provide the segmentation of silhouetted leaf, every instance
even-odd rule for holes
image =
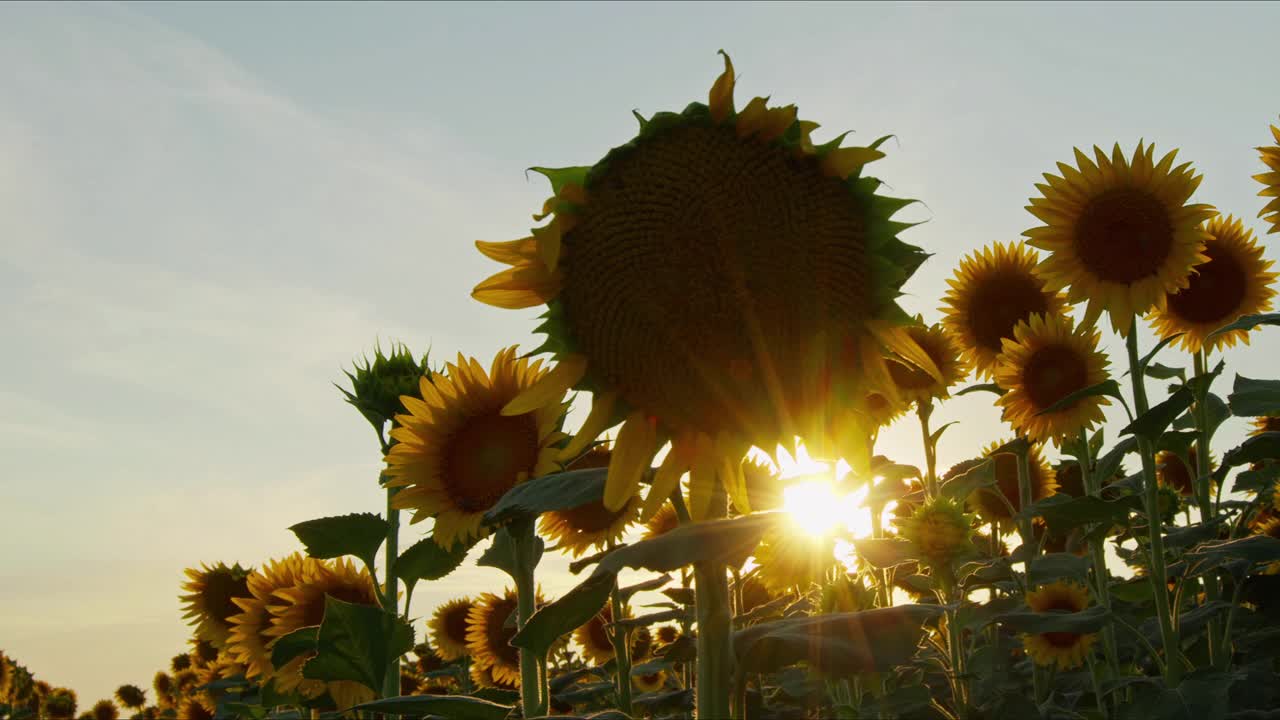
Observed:
[[[919,555],[913,543],[903,539],[895,538],[862,538],[854,541],[855,550],[859,556],[871,566],[877,568],[888,568],[918,560]]]
[[[1090,563],[1088,557],[1082,557],[1069,553],[1051,553],[1032,559],[1029,575],[1029,582],[1034,585],[1051,582],[1063,578],[1086,582]]]
[[[511,645],[529,650],[539,657],[545,656],[552,644],[562,636],[583,625],[598,613],[608,600],[615,581],[613,576],[606,574],[592,576],[555,601],[537,610],[510,641]]]
[[[392,715],[438,715],[455,720],[502,720],[513,710],[512,706],[498,704],[474,697],[458,695],[423,695],[388,698],[382,699],[355,706],[350,710],[382,713]]]
[[[1188,575],[1195,575],[1220,566],[1232,561],[1240,561],[1250,566],[1280,560],[1280,540],[1264,535],[1251,535],[1246,537],[1230,540],[1204,543],[1186,552],[1184,558],[1189,567]]]
[[[1134,420],[1121,431],[1121,435],[1134,435],[1155,442],[1177,417],[1189,407],[1193,399],[1191,391],[1185,386],[1175,391],[1169,398],[1154,406]]]
[[[483,522],[488,525],[502,524],[518,518],[531,518],[545,512],[567,510],[602,500],[608,467],[601,467],[550,474],[513,486],[483,517]]]
[[[533,568],[540,562],[544,549],[544,541],[536,535],[526,541],[523,548],[512,533],[526,533],[530,531],[527,526],[519,527],[507,524],[494,533],[492,542],[477,561],[480,566],[494,567],[515,578],[517,563],[517,553],[524,552],[529,555],[524,559]],[[526,519],[515,525],[532,522]]]
[[[1280,458],[1280,432],[1273,431],[1262,433],[1246,439],[1242,444],[1226,453],[1223,458],[1223,467],[1233,467],[1264,460]]]
[[[993,621],[1001,624],[1014,631],[1035,634],[1054,632],[1085,634],[1096,632],[1108,621],[1110,614],[1106,607],[1094,606],[1082,611],[1073,613],[1020,611],[1000,614],[994,617]]]
[[[1095,523],[1115,524],[1124,522],[1130,512],[1141,507],[1141,499],[1134,496],[1126,496],[1113,500],[1104,500],[1098,497],[1088,496],[1074,498],[1061,494],[1056,494],[1041,499],[1033,503],[1020,513],[1033,517],[1042,517],[1051,533],[1063,535],[1073,529]]]
[[[272,647],[271,654],[271,662],[274,667],[281,667],[303,653],[315,651],[319,626],[307,626],[291,632],[279,638]]]
[[[414,645],[413,629],[401,618],[389,615],[380,607],[346,602],[326,595],[324,615],[316,641],[317,654],[303,665],[303,678],[330,681],[348,680],[361,683],[371,689],[380,689],[390,660],[408,652]]]
[[[359,558],[369,567],[374,567],[377,551],[385,540],[388,530],[386,522],[378,515],[370,513],[361,513],[310,520],[293,525],[289,528],[304,545],[309,556],[319,559],[330,559],[349,555]]]
[[[641,592],[657,590],[663,587],[672,581],[672,577],[668,573],[643,582],[620,588],[619,593],[624,603],[629,601],[631,597],[637,593]]]
[[[960,396],[976,392],[989,392],[998,396],[1002,396],[1006,391],[993,383],[982,383],[968,386],[954,393],[953,396]]]
[[[617,548],[602,557],[596,572],[609,572],[615,574],[624,568],[645,569],[657,572],[668,572],[698,562],[722,563],[746,557],[759,543],[763,534],[789,521],[787,514],[779,512],[765,512],[680,526],[660,536]]]
[[[845,675],[886,670],[910,662],[924,633],[923,622],[943,612],[940,606],[904,605],[858,612],[790,618],[756,625],[734,633],[733,647],[741,669],[746,672],[768,672],[799,662],[805,662],[819,671],[835,675]]]
[[[1123,400],[1120,387],[1117,381],[1113,379],[1109,379],[1100,383],[1090,386],[1069,394],[1042,410],[1036,413],[1037,416],[1050,414],[1074,407],[1078,402],[1087,398],[1100,396]]]
[[[1221,334],[1237,330],[1250,330],[1262,325],[1280,325],[1280,313],[1262,313],[1242,317],[1237,320],[1214,331],[1206,337],[1206,343]]]
[[[1147,354],[1139,359],[1138,366],[1140,372],[1146,373],[1148,368],[1158,353],[1184,333],[1176,333],[1162,338]]]
[[[994,486],[996,484],[995,463],[993,459],[988,459],[966,472],[943,483],[939,490],[941,496],[962,503],[973,492],[981,488]]]
[[[420,580],[437,580],[446,576],[459,567],[471,547],[463,543],[456,543],[451,550],[446,550],[436,543],[435,538],[428,537],[417,542],[401,554],[395,564],[395,575],[406,583],[410,588]]]
[[[1185,381],[1186,372],[1185,368],[1176,368],[1167,366],[1157,363],[1152,363],[1146,369],[1146,375],[1155,379],[1164,380],[1179,379],[1177,380]]]
[[[1280,380],[1251,379],[1237,374],[1232,391],[1228,397],[1228,403],[1231,411],[1234,415],[1242,417],[1251,417],[1271,415],[1280,415]]]

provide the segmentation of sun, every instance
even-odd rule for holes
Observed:
[[[860,538],[872,535],[871,511],[863,505],[868,489],[865,485],[853,491],[847,491],[848,484],[844,482],[852,468],[842,460],[833,464],[812,459],[801,443],[794,456],[779,446],[776,453],[776,467],[784,485],[782,510],[789,515],[796,530],[816,537],[836,534]]]

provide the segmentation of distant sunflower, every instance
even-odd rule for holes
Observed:
[[[172,657],[170,663],[170,670],[175,673],[185,670],[190,668],[192,663],[190,654],[186,653],[182,653]]]
[[[173,679],[170,675],[162,671],[158,671],[153,678],[152,687],[156,694],[156,702],[158,706],[165,707],[173,704],[173,698],[174,684]]]
[[[675,642],[681,635],[680,629],[671,625],[662,625],[657,628],[654,634],[654,643],[656,648],[662,648]]]
[[[640,498],[632,497],[619,510],[609,510],[600,499],[571,509],[545,512],[539,520],[539,531],[542,536],[555,543],[575,559],[591,549],[604,550],[610,543],[620,541],[627,528],[639,518]],[[597,446],[569,466],[570,471],[597,467],[609,467],[611,451],[604,446]]]
[[[189,654],[192,669],[199,669],[217,660],[220,652],[219,648],[203,638],[197,637],[190,638],[188,642],[193,647]]]
[[[941,323],[930,326],[925,325],[918,315],[917,320],[920,324],[907,327],[906,331],[911,337],[928,355],[938,369],[941,380],[909,363],[891,361],[888,366],[890,375],[903,400],[909,402],[923,402],[933,398],[947,398],[949,388],[965,378],[969,370],[953,340]]]
[[[1187,448],[1187,456],[1185,460],[1175,452],[1164,450],[1158,452],[1155,459],[1157,467],[1157,478],[1160,485],[1176,491],[1182,497],[1194,496],[1195,492],[1195,483],[1198,476],[1198,463],[1197,448],[1193,444]]]
[[[391,431],[396,442],[386,456],[388,487],[403,487],[393,498],[396,508],[412,510],[414,523],[434,516],[434,538],[444,547],[483,535],[481,518],[512,486],[557,469],[555,444],[564,437],[559,431],[567,408],[562,394],[542,394],[520,413],[503,414],[504,406],[547,374],[540,362],[516,357],[514,346],[498,352],[487,374],[479,362],[459,355],[456,364],[448,364],[446,371],[420,380],[421,400],[405,395],[402,400],[409,413],[396,418],[400,426]]]
[[[1110,403],[1105,397],[1096,395],[1078,400],[1066,407],[1050,412],[1044,412],[1069,395],[1107,380],[1107,359],[1098,349],[1099,331],[1083,326],[1076,328],[1068,315],[1050,316],[1036,314],[1016,326],[1013,339],[1004,340],[1004,352],[998,357],[994,376],[997,384],[1008,391],[995,401],[1004,411],[1004,419],[1029,438],[1038,442],[1054,441],[1060,443],[1104,421],[1102,407]]]
[[[10,661],[4,653],[0,650],[0,704],[6,704],[10,697],[14,679],[14,672]]]
[[[135,685],[130,684],[126,684],[118,687],[115,693],[115,697],[124,708],[137,710],[146,705],[146,695],[143,689]]]
[[[623,417],[606,487],[605,506],[617,510],[639,490],[641,475],[666,437],[673,444],[649,494],[659,504],[674,490],[680,476],[691,469],[690,513],[697,521],[709,516],[713,485],[720,482],[741,512],[749,510],[738,464],[750,446],[771,448],[801,436],[812,449],[811,434],[827,432],[832,408],[870,385],[889,393],[885,354],[891,350],[935,373],[927,357],[901,329],[908,321],[894,299],[926,254],[895,237],[907,226],[889,218],[908,203],[875,195],[881,183],[860,173],[863,165],[884,155],[874,147],[839,147],[839,139],[817,147],[808,138],[816,124],[797,119],[796,106],[769,108],[761,97],[734,111],[734,70],[726,55],[724,72],[713,84],[707,104],[692,103],[681,113],[660,113],[642,121],[638,137],[611,152],[594,167],[536,168],[550,179],[554,196],[535,219],[552,218],[528,237],[505,243],[476,243],[483,254],[510,267],[478,284],[472,296],[486,304],[513,309],[547,304],[544,350],[555,355],[559,366],[529,398],[557,395],[572,387],[593,392],[593,410],[567,452],[573,453]],[[523,398],[508,410],[526,408]]]
[[[1070,670],[1083,664],[1088,653],[1096,638],[1096,634],[1081,634],[1066,632],[1049,632],[1036,634],[1023,633],[1021,637],[1026,652],[1037,665],[1047,666],[1056,665],[1059,670]],[[1074,582],[1058,581],[1041,587],[1029,593],[1026,598],[1028,606],[1035,612],[1044,613],[1056,611],[1075,613],[1085,610],[1089,603],[1088,589]]]
[[[834,555],[834,539],[829,536],[814,536],[802,531],[774,534],[765,538],[753,552],[758,567],[756,573],[761,581],[773,594],[782,594],[792,590],[806,591],[812,583],[822,581],[826,572],[837,564]]]
[[[468,617],[475,603],[469,598],[464,597],[453,599],[437,607],[428,623],[430,638],[440,659],[450,662],[468,655]]]
[[[1273,225],[1269,233],[1280,232],[1280,126],[1271,126],[1271,131],[1275,141],[1275,145],[1255,148],[1260,152],[1260,160],[1269,167],[1270,172],[1255,175],[1254,179],[1266,186],[1258,194],[1263,197],[1271,198],[1258,216]]]
[[[76,716],[77,702],[76,692],[67,688],[58,687],[51,690],[43,699],[41,710],[41,717],[50,720],[71,720]]]
[[[742,615],[748,613],[755,608],[769,603],[781,596],[781,593],[775,594],[761,579],[756,572],[743,577],[739,580],[740,588],[735,588],[734,595],[741,597],[741,605],[737,609],[737,614]]]
[[[891,424],[906,413],[910,406],[908,402],[900,394],[896,398],[888,394],[879,392],[869,392],[862,396],[861,401],[853,404],[857,411],[869,420],[868,431],[874,432]],[[890,368],[897,363],[891,360]]]
[[[230,657],[245,665],[247,679],[261,678],[263,682],[272,676],[271,648],[278,638],[267,633],[276,615],[270,610],[287,604],[284,599],[276,595],[276,591],[291,587],[322,568],[320,561],[295,553],[284,558],[271,561],[250,574],[247,582],[251,597],[233,600],[242,612],[230,618],[231,628],[227,650]]]
[[[679,526],[679,518],[673,506],[668,503],[661,507],[645,525],[645,531],[641,539],[651,539],[667,533]]]
[[[994,453],[1006,442],[995,442],[988,446],[982,457],[957,465],[946,473],[944,481],[964,473],[988,457],[994,458],[996,485],[970,494],[965,502],[987,523],[999,521],[1007,526],[1013,520],[1008,507],[991,493],[999,492],[1016,512],[1021,509],[1017,468],[1017,457],[1012,453]],[[1039,445],[1033,444],[1029,452],[1029,467],[1033,502],[1053,494],[1057,488],[1054,472],[1044,459]]]
[[[963,258],[955,273],[941,309],[944,314],[942,324],[954,339],[963,357],[980,376],[990,377],[995,368],[996,358],[1003,350],[1002,340],[1014,338],[1014,326],[1036,314],[1061,315],[1067,308],[1065,297],[1048,289],[1041,277],[1034,273],[1038,258],[1034,250],[1021,242],[1006,244],[997,242]]]
[[[642,693],[656,692],[662,689],[665,685],[667,677],[667,673],[661,670],[655,673],[645,674],[632,674],[632,682],[634,687]]]
[[[517,648],[508,644],[517,631],[515,616],[518,601],[515,592],[509,589],[501,596],[484,592],[476,601],[469,614],[468,637],[468,646],[473,666],[481,666],[488,669],[496,682],[508,685],[517,685],[520,681],[519,652]]]
[[[602,609],[581,626],[574,630],[573,638],[582,649],[585,660],[594,665],[603,665],[614,657],[614,649],[611,641],[608,627],[613,621],[611,605],[606,604]]]
[[[232,599],[251,597],[247,585],[248,571],[236,564],[230,567],[223,563],[218,563],[212,566],[202,565],[199,569],[189,568],[184,571],[188,579],[182,586],[185,595],[180,596],[185,611],[184,615],[196,629],[197,636],[218,648],[224,647],[230,632],[230,617],[241,612]]]
[[[1206,261],[1203,252],[1206,236],[1200,225],[1216,213],[1210,205],[1187,203],[1202,179],[1185,163],[1173,168],[1176,149],[1154,163],[1152,147],[1139,143],[1131,161],[1126,159],[1117,143],[1110,157],[1095,145],[1096,164],[1077,148],[1075,152],[1078,169],[1059,162],[1061,177],[1046,173],[1047,184],[1036,184],[1043,196],[1031,199],[1028,210],[1045,224],[1024,232],[1029,244],[1050,253],[1037,267],[1051,289],[1066,289],[1070,302],[1087,302],[1087,324],[1106,310],[1116,331],[1127,336],[1133,316],[1164,306],[1166,295],[1186,287],[1193,267]]]
[[[215,720],[215,712],[206,707],[200,700],[194,697],[188,697],[181,700],[178,706],[178,710],[177,717],[183,720]]]
[[[119,710],[111,700],[103,699],[95,703],[90,712],[94,720],[118,720],[120,716]]]
[[[1237,341],[1249,343],[1249,331],[1237,329],[1206,341],[1209,334],[1243,316],[1265,312],[1271,309],[1275,291],[1271,286],[1277,275],[1269,270],[1274,263],[1263,258],[1263,251],[1239,219],[1220,215],[1205,223],[1204,230],[1208,235],[1204,252],[1209,261],[1196,266],[1185,288],[1169,293],[1163,306],[1151,315],[1152,329],[1161,337],[1182,333],[1175,342],[1191,353],[1234,346]]]

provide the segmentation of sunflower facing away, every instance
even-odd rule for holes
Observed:
[[[264,681],[272,676],[271,649],[277,638],[267,633],[275,617],[272,609],[284,606],[287,601],[276,595],[276,591],[292,587],[299,582],[321,570],[323,565],[320,561],[295,553],[287,557],[269,562],[250,574],[247,582],[251,597],[233,600],[242,612],[230,618],[231,628],[227,650],[230,657],[246,666],[246,678],[260,678]]]
[[[1066,310],[1066,298],[1059,293],[1048,290],[1042,278],[1034,272],[1039,258],[1035,251],[1022,242],[1006,244],[997,242],[965,257],[948,283],[950,287],[940,308],[944,315],[942,324],[955,340],[966,361],[971,364],[979,375],[989,377],[994,369],[997,357],[1003,350],[1003,340],[1013,338],[1016,325],[1035,314],[1060,315]]]
[[[1200,225],[1216,213],[1209,204],[1186,204],[1202,179],[1185,163],[1173,168],[1176,149],[1154,162],[1154,147],[1139,143],[1131,161],[1116,144],[1110,157],[1095,146],[1096,163],[1079,150],[1075,150],[1078,169],[1059,162],[1060,176],[1045,173],[1047,184],[1036,184],[1043,196],[1031,199],[1027,209],[1045,225],[1025,231],[1029,244],[1050,253],[1037,267],[1051,289],[1066,289],[1070,302],[1088,302],[1085,324],[1091,325],[1104,309],[1117,332],[1127,336],[1133,317],[1164,305],[1166,294],[1187,287],[1192,268],[1208,259],[1203,254],[1206,236]]]
[[[519,685],[518,678],[514,681],[499,678],[494,674],[492,666],[483,666],[477,663],[471,663],[469,672],[471,680],[477,687],[484,688],[495,688],[505,690],[519,690]]]
[[[913,543],[924,560],[936,569],[950,569],[951,561],[972,549],[969,542],[973,520],[958,502],[942,497],[937,497],[924,501],[911,516],[900,522],[899,529],[901,537]]]
[[[112,701],[104,699],[95,703],[90,712],[94,720],[117,720],[120,716],[119,710]]]
[[[1267,232],[1272,233],[1280,232],[1280,126],[1271,126],[1271,131],[1275,141],[1274,145],[1256,148],[1260,154],[1260,158],[1271,172],[1255,175],[1254,179],[1266,186],[1258,194],[1263,197],[1271,198],[1258,216],[1270,223],[1273,227]]]
[[[1011,452],[995,453],[1005,442],[995,442],[988,446],[982,457],[960,463],[948,470],[944,477],[944,481],[968,471],[987,458],[993,458],[996,481],[996,486],[971,493],[965,502],[987,523],[999,521],[1007,528],[1012,520],[1009,505],[1015,512],[1021,509],[1017,468],[1017,457]],[[1029,452],[1029,464],[1033,502],[1055,493],[1056,481],[1053,470],[1044,459],[1039,445],[1033,444]],[[1007,500],[1008,506],[992,493],[998,492]]]
[[[143,689],[135,685],[130,684],[126,684],[118,687],[114,694],[121,706],[127,709],[141,709],[146,703],[146,695]]]
[[[187,697],[180,701],[178,708],[177,717],[183,720],[215,720],[215,713],[194,697]]]
[[[741,462],[745,491],[752,511],[761,512],[780,508],[783,502],[783,486],[780,475],[773,467],[765,463],[749,457]],[[730,514],[742,514],[735,505],[731,505]]]
[[[229,567],[222,562],[212,566],[202,565],[199,569],[191,568],[184,570],[187,578],[181,588],[186,594],[180,596],[185,612],[183,617],[196,627],[196,636],[217,648],[223,647],[230,634],[230,617],[239,613],[241,609],[234,603],[234,598],[251,598],[247,585],[248,571],[237,565]]]
[[[809,140],[816,123],[798,120],[795,105],[770,109],[760,97],[735,110],[733,66],[725,55],[725,72],[713,83],[707,104],[693,102],[681,113],[663,112],[641,121],[638,137],[615,149],[593,167],[535,168],[550,179],[554,195],[534,219],[551,218],[528,237],[505,243],[477,242],[480,252],[509,267],[476,286],[474,298],[502,308],[549,306],[540,330],[559,365],[541,384],[506,408],[521,413],[572,387],[594,393],[591,413],[566,453],[572,455],[622,419],[606,487],[605,506],[618,510],[639,489],[640,476],[666,438],[673,446],[658,472],[643,515],[646,520],[672,491],[683,473],[691,470],[690,510],[695,520],[708,517],[714,483],[721,482],[740,510],[749,511],[739,464],[749,446],[772,448],[804,437],[807,447],[841,452],[834,438],[865,438],[867,434],[841,430],[863,422],[847,408],[848,398],[871,387],[893,393],[884,355],[889,349],[936,375],[929,358],[901,329],[910,322],[894,300],[926,254],[895,237],[908,226],[889,219],[908,202],[876,195],[880,182],[861,173],[862,166],[884,155],[874,147],[839,147],[840,138],[818,147]]]
[[[400,425],[390,433],[396,442],[386,457],[389,487],[403,487],[394,497],[395,507],[413,510],[412,523],[434,516],[434,537],[443,547],[481,536],[481,517],[509,490],[520,482],[556,470],[556,452],[551,446],[565,437],[559,431],[566,409],[562,393],[542,396],[519,413],[503,414],[504,406],[547,374],[540,362],[516,357],[514,346],[498,352],[487,374],[478,361],[459,355],[456,364],[448,364],[446,371],[420,380],[421,400],[406,395],[401,399],[409,413],[395,418]]]
[[[1096,638],[1095,634],[1081,634],[1066,632],[1048,632],[1036,634],[1022,634],[1022,642],[1027,653],[1036,664],[1044,666],[1056,665],[1059,670],[1068,670],[1082,665]],[[1031,610],[1042,613],[1055,611],[1078,612],[1085,610],[1089,603],[1089,593],[1085,587],[1074,582],[1058,581],[1041,587],[1029,593],[1026,599]]]
[[[946,398],[950,387],[964,379],[968,373],[967,363],[961,358],[957,347],[941,323],[925,327],[920,317],[916,317],[920,324],[906,328],[906,332],[928,355],[940,373],[941,381],[909,363],[891,361],[888,366],[890,376],[904,401],[913,402],[926,402],[933,398]]]
[[[1168,294],[1164,307],[1152,313],[1151,324],[1156,333],[1163,337],[1183,333],[1175,342],[1190,352],[1198,352],[1202,347],[1208,351],[1223,347],[1233,347],[1237,341],[1249,342],[1248,330],[1236,330],[1217,336],[1206,344],[1207,335],[1243,316],[1270,310],[1275,292],[1271,286],[1277,275],[1269,270],[1274,263],[1263,258],[1263,250],[1256,243],[1251,230],[1246,229],[1239,219],[1218,215],[1204,225],[1204,230],[1208,235],[1204,252],[1209,261],[1196,266],[1187,287]]]
[[[434,646],[436,654],[448,663],[468,655],[468,618],[474,603],[470,598],[462,597],[453,599],[437,607],[428,623],[429,636]]]
[[[1041,442],[1070,438],[1104,420],[1102,407],[1110,403],[1104,396],[1094,396],[1080,399],[1066,407],[1047,413],[1043,413],[1068,395],[1105,381],[1108,361],[1098,349],[1099,332],[1091,327],[1075,327],[1067,315],[1049,316],[1036,314],[1016,327],[1014,339],[1004,341],[1004,351],[998,358],[994,375],[996,383],[1008,391],[995,402],[1004,409],[1004,418],[1015,428],[1034,441]]]
[[[541,535],[575,558],[579,557],[590,549],[603,549],[611,543],[620,541],[627,528],[637,520],[640,502],[638,498],[632,497],[619,510],[608,510],[600,499],[575,508],[544,513],[539,520],[539,530]],[[612,452],[604,446],[596,446],[567,467],[569,471],[609,466]]]
[[[517,631],[515,617],[517,606],[517,596],[513,590],[507,589],[502,596],[484,592],[476,601],[470,612],[468,620],[468,647],[473,667],[480,667],[488,671],[494,682],[504,686],[518,686],[520,681],[519,650],[508,643]],[[535,605],[543,605],[540,593]]]

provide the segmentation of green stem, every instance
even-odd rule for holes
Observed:
[[[961,630],[958,625],[957,618],[958,612],[954,610],[948,610],[946,614],[948,647],[953,681],[953,695],[957,716],[962,719],[968,717],[968,688],[966,678],[964,651],[961,640]],[[953,589],[949,593],[949,603],[957,603],[960,598],[956,597],[957,593]]]
[[[1023,447],[1016,453],[1017,463],[1019,504],[1017,509],[1021,516],[1018,520],[1018,529],[1024,546],[1023,550],[1028,573],[1032,558],[1036,553],[1029,548],[1038,546],[1034,538],[1032,518],[1021,512],[1030,506],[1033,500],[1029,459],[1030,452],[1028,447]]]
[[[1109,574],[1106,562],[1105,541],[1102,537],[1088,543],[1091,554],[1096,601],[1110,612],[1112,605],[1109,588]],[[1094,476],[1091,449],[1087,432],[1082,430],[1079,435],[1082,456],[1078,458],[1084,488],[1089,496],[1100,497],[1101,489],[1101,478]],[[1108,625],[1103,628],[1103,644],[1108,666],[1113,680],[1119,677],[1119,668],[1117,644],[1114,627]],[[1102,705],[1102,697],[1098,702]]]
[[[1231,635],[1237,608],[1239,608],[1241,592],[1243,588],[1243,582],[1237,581],[1233,590],[1231,604],[1227,611],[1227,615],[1221,641],[1221,648],[1218,655],[1219,659],[1219,669],[1225,671],[1230,664],[1232,653]]]
[[[874,571],[878,597],[881,608],[892,607],[892,592],[889,582],[889,570],[881,568]],[[874,538],[884,538],[882,514],[883,507],[872,507],[871,512],[872,534]]]
[[[696,710],[698,718],[730,718],[730,684],[732,661],[728,587],[725,565],[720,563],[698,563],[694,565],[696,610],[698,630],[696,644],[697,659]]]
[[[1176,687],[1181,679],[1183,669],[1180,660],[1180,645],[1172,624],[1167,584],[1167,577],[1162,525],[1159,509],[1159,493],[1156,478],[1154,448],[1151,440],[1139,434],[1138,443],[1144,478],[1145,502],[1149,540],[1149,576],[1151,580],[1165,658],[1165,682],[1170,687]],[[1137,341],[1136,317],[1127,336],[1127,346],[1130,368],[1130,377],[1136,413],[1139,418],[1150,410],[1143,375],[1140,365]]]
[[[936,472],[936,448],[933,441],[929,422],[933,407],[932,402],[927,400],[917,404],[917,415],[920,423],[926,462],[925,486],[927,497],[935,497],[938,492],[938,480]]]
[[[1201,378],[1195,398],[1194,413],[1197,431],[1196,450],[1196,476],[1195,489],[1200,512],[1200,522],[1207,525],[1215,516],[1210,487],[1211,433],[1207,401],[1209,386],[1207,379],[1207,360],[1205,352],[1201,350],[1193,355],[1195,377]],[[1209,661],[1211,666],[1218,667],[1217,656],[1221,642],[1222,627],[1217,618],[1212,618],[1208,624]],[[1216,574],[1210,573],[1204,576],[1206,595],[1208,602],[1218,601],[1222,593]]]
[[[615,653],[617,709],[629,717],[632,713],[632,693],[631,672],[632,665],[630,653],[629,630],[618,622],[625,617],[623,604],[616,578],[610,593],[612,616],[614,622],[610,638]]]
[[[393,624],[398,614],[398,595],[399,583],[395,573],[395,565],[398,555],[399,511],[393,507],[393,499],[400,488],[386,488],[387,534],[385,544],[385,561],[384,608],[389,615],[389,619]],[[388,660],[382,691],[382,697],[395,697],[400,695],[400,658],[396,657]]]
[[[531,520],[507,526],[515,545],[514,579],[517,595],[517,626],[522,629],[536,610],[536,588],[534,576],[536,557],[534,528]],[[547,691],[543,685],[546,680],[545,657],[541,657],[522,647],[519,653],[521,682],[520,691],[525,717],[533,717],[545,714]]]

